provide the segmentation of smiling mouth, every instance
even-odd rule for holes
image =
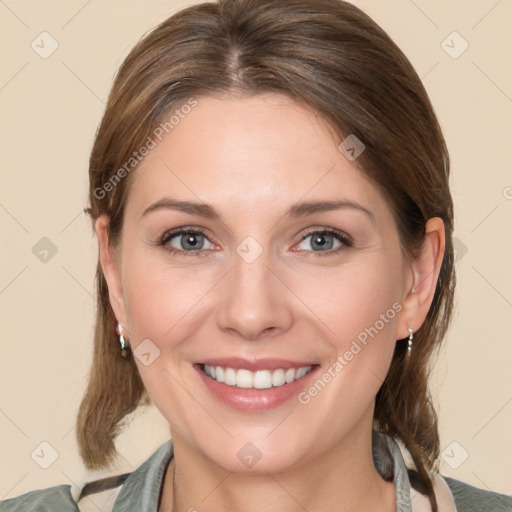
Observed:
[[[245,369],[237,369],[228,367],[212,366],[203,363],[200,368],[206,375],[216,381],[224,384],[242,389],[266,389],[284,386],[293,382],[301,379],[311,372],[316,365],[311,365],[298,368],[289,368],[287,369],[279,368],[272,370],[262,370],[252,371]]]

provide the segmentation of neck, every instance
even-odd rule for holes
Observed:
[[[301,466],[285,472],[250,475],[231,473],[222,469],[187,446],[182,439],[174,435],[175,456],[167,468],[159,512],[187,512],[206,509],[210,512],[223,512],[230,510],[249,512],[295,512],[302,509],[311,512],[331,511],[344,512],[374,511],[391,512],[396,511],[395,482],[385,482],[375,468],[372,455],[371,429],[363,429],[359,426],[327,452]]]

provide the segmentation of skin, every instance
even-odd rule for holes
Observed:
[[[111,304],[134,349],[148,338],[161,353],[148,367],[135,357],[146,390],[169,424],[176,454],[166,473],[159,511],[224,510],[265,511],[395,511],[395,485],[384,481],[374,467],[371,452],[371,433],[375,396],[388,370],[396,340],[407,337],[409,327],[416,331],[424,321],[432,301],[444,250],[444,228],[440,218],[429,219],[423,250],[417,259],[409,262],[401,252],[397,228],[385,198],[338,149],[339,142],[320,117],[284,96],[275,93],[251,97],[198,97],[198,104],[148,155],[135,172],[126,207],[120,245],[113,250],[108,241],[108,217],[102,216],[96,222],[101,264],[108,283]],[[268,411],[237,411],[213,398],[192,365],[208,357],[271,357],[317,362],[324,372],[346,351],[359,333],[376,322],[395,302],[403,307],[307,406],[294,399]],[[283,213],[298,201],[342,199],[356,202],[371,212],[373,218],[356,208],[345,208],[288,220]],[[141,217],[146,207],[165,197],[211,204],[224,220],[214,220],[163,208]],[[156,244],[168,230],[184,227],[205,229],[206,239],[198,244],[200,255],[170,255],[169,246],[187,251],[178,235],[164,246]],[[327,251],[313,247],[311,237],[301,240],[310,229],[338,229],[350,235],[354,244],[348,247],[329,235]],[[252,236],[264,251],[254,262],[248,264],[235,250],[247,236]],[[261,451],[261,459],[251,468],[244,466],[236,454],[249,441]]]

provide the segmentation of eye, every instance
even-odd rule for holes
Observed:
[[[204,247],[205,241],[213,245],[208,239],[203,231],[196,228],[194,229],[183,228],[172,232],[168,232],[163,235],[161,245],[165,246],[170,253],[176,253],[190,255],[194,255],[204,249],[213,248],[211,247]]]
[[[205,249],[212,249],[214,246],[206,236],[204,231],[198,228],[189,228],[187,227],[164,233],[159,244],[165,247],[168,252],[180,255],[192,256],[201,255],[203,256],[209,254]],[[353,245],[350,236],[340,231],[332,229],[316,229],[304,235],[300,242],[298,251],[306,251],[305,257],[313,254],[316,256],[324,256],[336,254],[342,250]],[[205,247],[205,244],[210,244],[210,247]],[[303,247],[299,247],[302,243]]]
[[[337,230],[315,230],[308,233],[301,239],[301,243],[307,247],[302,247],[302,250],[314,253],[327,253],[325,254],[315,254],[315,256],[322,256],[335,254],[347,247],[352,246],[352,242],[349,236],[342,232]]]

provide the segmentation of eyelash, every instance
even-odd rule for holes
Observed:
[[[341,245],[337,249],[325,251],[306,251],[305,257],[321,257],[338,254],[340,251],[353,246],[353,241],[349,236],[343,232],[332,228],[328,229],[313,229],[309,231],[303,236],[299,242],[300,243],[313,234],[327,234],[334,235],[337,240],[341,242]],[[157,245],[164,246],[172,239],[180,235],[189,234],[202,234],[207,238],[205,231],[200,228],[190,228],[187,227],[164,233]],[[202,250],[185,251],[177,249],[173,247],[166,247],[167,252],[170,254],[175,254],[187,256],[197,256],[195,255],[208,251]]]

